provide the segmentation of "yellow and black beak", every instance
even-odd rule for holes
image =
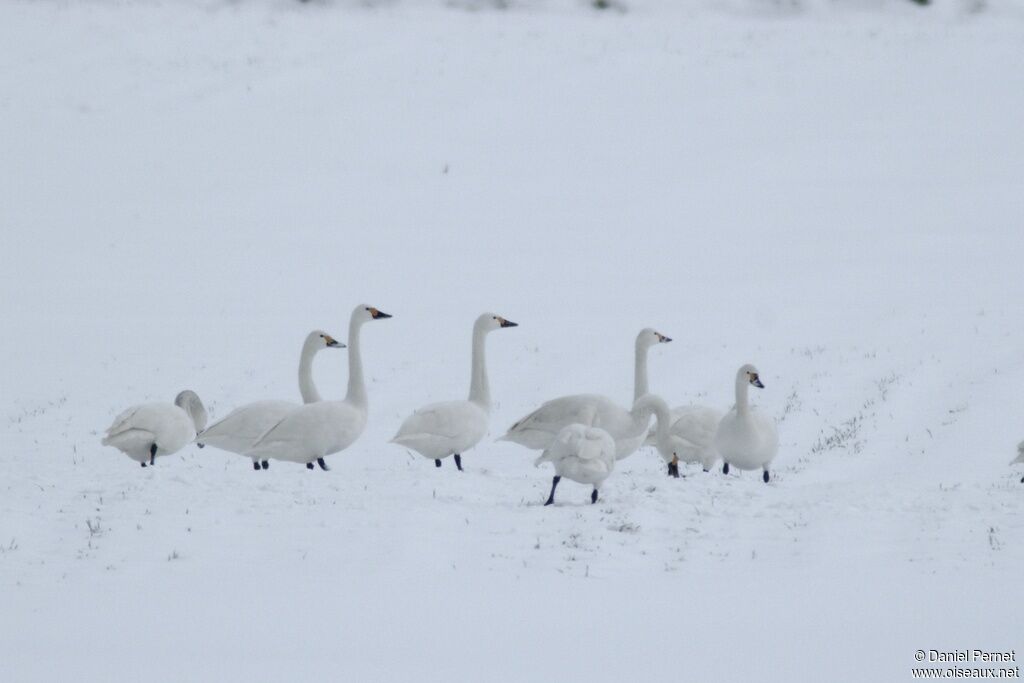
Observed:
[[[656,336],[660,344],[661,343],[667,343],[672,341],[672,338],[666,336],[662,334],[655,332]]]
[[[518,326],[518,324],[503,318],[499,318],[500,327],[504,328],[509,327],[514,327]]]
[[[759,375],[756,373],[750,373],[750,383],[757,388],[764,388],[764,385],[759,378]]]
[[[324,335],[324,339],[326,347],[331,348],[346,348],[345,344],[338,341],[332,337],[328,335]]]
[[[370,308],[371,317],[374,319],[384,319],[391,318],[392,315],[383,312],[375,308]]]

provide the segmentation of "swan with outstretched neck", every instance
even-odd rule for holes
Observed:
[[[605,430],[615,440],[617,460],[629,455],[642,445],[647,433],[649,415],[643,420],[605,396],[594,394],[580,394],[557,398],[543,404],[536,410],[516,422],[500,440],[508,440],[534,450],[544,449],[564,427],[573,424],[597,427]],[[671,342],[670,338],[647,327],[638,334],[635,344],[634,401],[648,392],[647,367],[647,355],[650,348],[657,344]]]
[[[474,323],[472,338],[471,380],[468,400],[462,401],[449,401],[430,404],[416,411],[403,422],[392,442],[410,448],[426,458],[434,460],[436,467],[441,467],[442,459],[453,455],[457,470],[462,471],[461,455],[480,441],[486,435],[491,407],[491,397],[485,357],[485,340],[488,333],[498,329],[514,327],[518,324],[494,314],[486,313],[479,316]]]
[[[724,461],[723,473],[728,474],[731,466],[743,470],[763,469],[763,482],[768,483],[770,479],[769,468],[778,450],[778,434],[774,421],[749,405],[748,394],[749,386],[764,388],[756,367],[747,363],[737,370],[735,382],[736,405],[720,421],[715,437],[715,446]]]
[[[206,427],[207,413],[197,394],[189,389],[178,393],[173,404],[155,402],[132,406],[118,415],[105,433],[102,445],[115,447],[144,466],[155,464],[156,457],[173,454],[191,442],[199,431]]]
[[[347,448],[360,436],[366,424],[368,403],[362,364],[360,334],[362,326],[368,322],[392,317],[369,305],[359,305],[351,313],[348,338],[349,366],[348,388],[345,399],[340,401],[320,401],[299,406],[290,412],[258,439],[249,452],[250,456],[258,460],[274,459],[307,464],[307,469],[314,469],[314,461],[324,470],[328,469],[324,458]]]
[[[207,445],[251,458],[249,451],[259,438],[299,405],[293,402],[280,400],[264,400],[243,405],[209,427],[195,438],[200,447]],[[318,402],[322,400],[313,380],[312,369],[315,354],[324,349],[341,349],[347,347],[322,330],[314,330],[308,334],[302,347],[298,369],[298,380],[300,393],[305,404]],[[258,471],[268,469],[269,461],[252,458],[253,468]]]

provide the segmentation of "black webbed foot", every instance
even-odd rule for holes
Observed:
[[[155,457],[157,450],[157,443],[152,443],[150,450],[150,465],[155,465]]]
[[[439,468],[443,465],[442,464],[440,459],[436,459],[434,460],[435,464],[435,467]]]
[[[327,466],[323,458],[322,457],[317,459],[317,463],[321,469],[325,471],[329,471],[330,468]]]
[[[595,505],[598,499],[598,491],[596,488],[592,491],[591,498],[591,503]]]
[[[314,466],[312,462],[307,462],[306,465],[307,469],[312,470],[314,469]]]
[[[459,454],[454,454],[454,460],[458,470],[463,472],[463,469],[461,459],[461,455]]]
[[[269,469],[269,463],[266,459],[261,462],[262,469],[265,470]]]
[[[722,471],[724,475],[729,473],[729,466],[728,462],[723,463],[723,467]]]
[[[770,481],[770,477],[768,469],[763,472],[763,480],[766,484]]]
[[[253,469],[260,472],[261,468],[259,462],[255,461],[253,461]]]

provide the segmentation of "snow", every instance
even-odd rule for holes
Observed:
[[[520,2],[501,12],[484,3],[96,2],[0,4],[1,319],[0,472],[0,657],[10,680],[275,680],[321,676],[362,680],[909,680],[915,649],[1012,649],[1020,645],[1016,581],[1024,556],[1021,469],[1007,466],[1024,431],[1016,413],[1023,372],[1021,300],[1024,69],[1020,3],[1003,3],[972,14],[965,3],[885,3],[627,2],[628,12],[594,12],[577,2]],[[626,404],[632,395],[633,338],[648,325],[676,340],[650,351],[651,388],[675,406],[694,401],[729,408],[736,367],[756,362],[766,387],[751,399],[778,420],[781,444],[769,486],[753,473],[667,476],[653,448],[620,462],[591,507],[588,488],[563,481],[557,506],[543,508],[552,472],[531,466],[536,453],[493,439],[546,398],[597,391]],[[344,339],[349,310],[362,300],[396,316],[362,330],[371,412],[364,436],[321,472],[282,462],[258,474],[244,457],[193,447],[146,469],[99,443],[102,431],[125,406],[196,390],[215,418],[252,399],[298,399],[294,371],[304,334],[317,327]],[[490,437],[464,456],[464,474],[385,443],[414,408],[467,394],[471,323],[487,309],[521,324],[487,339],[493,410]],[[322,353],[313,372],[324,397],[344,395],[346,358]]]

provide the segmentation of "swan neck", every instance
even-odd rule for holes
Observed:
[[[471,379],[469,400],[489,410],[491,406],[491,400],[488,377],[486,368],[485,345],[486,330],[474,327],[472,346]]]
[[[364,380],[361,356],[360,339],[361,321],[353,317],[350,323],[348,341],[348,360],[349,372],[346,402],[365,409],[367,405],[367,397]]]
[[[312,370],[313,360],[317,349],[312,345],[306,344],[303,348],[300,357],[298,373],[299,389],[304,403],[311,403],[318,402],[322,400],[314,383],[312,376]]]
[[[736,410],[738,415],[746,415],[749,411],[748,395],[749,387],[749,383],[744,372],[737,376],[736,381],[735,393],[736,397]]]
[[[635,349],[635,382],[634,401],[649,393],[648,382],[647,362],[648,350],[649,347],[638,340]]]

